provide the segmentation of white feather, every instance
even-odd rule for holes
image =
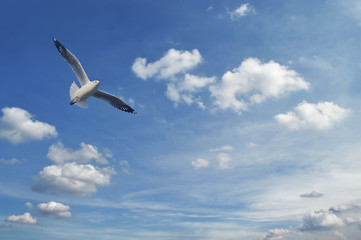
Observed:
[[[76,102],[75,105],[77,105],[79,107],[84,108],[88,108],[88,105],[86,100],[84,100],[82,101]]]
[[[77,83],[73,82],[70,87],[70,99],[72,100],[75,96],[76,91],[80,89],[79,88],[76,84]]]

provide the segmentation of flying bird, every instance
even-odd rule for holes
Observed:
[[[77,58],[57,40],[53,37],[53,41],[57,49],[64,59],[70,66],[75,74],[80,83],[81,87],[79,88],[75,82],[72,83],[70,89],[70,96],[71,100],[70,105],[74,104],[80,107],[84,108],[88,108],[87,99],[92,96],[96,98],[104,101],[108,103],[114,107],[119,109],[123,111],[135,114],[136,112],[129,106],[123,101],[119,98],[113,95],[97,89],[100,83],[98,80],[90,81],[87,76],[81,64]]]

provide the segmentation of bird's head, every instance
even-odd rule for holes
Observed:
[[[94,80],[93,83],[95,83],[97,85],[101,84],[100,83],[98,80]]]

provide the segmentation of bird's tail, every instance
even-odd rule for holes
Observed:
[[[71,100],[74,99],[76,91],[80,88],[75,84],[77,83],[73,82],[70,87],[70,98]]]
[[[72,101],[71,100],[71,105],[74,104],[82,108],[88,108],[88,104],[87,104],[86,100],[80,101],[73,101],[76,97],[76,91],[80,89],[79,88],[76,84],[77,83],[73,82],[70,87],[70,98]]]

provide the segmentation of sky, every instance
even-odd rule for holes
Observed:
[[[312,239],[347,240],[358,239],[361,233],[361,97],[361,3],[355,0],[311,1],[250,0],[150,1],[143,0],[123,1],[24,1],[0,1],[0,70],[1,74],[0,105],[0,238],[11,240],[26,239],[91,239],[175,239],[233,240],[238,239],[271,240],[308,240]],[[52,36],[58,40],[79,59],[90,80],[100,80],[99,88],[119,97],[136,110],[137,114],[123,112],[95,98],[89,98],[87,110],[70,104],[69,89],[72,82],[79,83],[72,71],[53,45]]]

